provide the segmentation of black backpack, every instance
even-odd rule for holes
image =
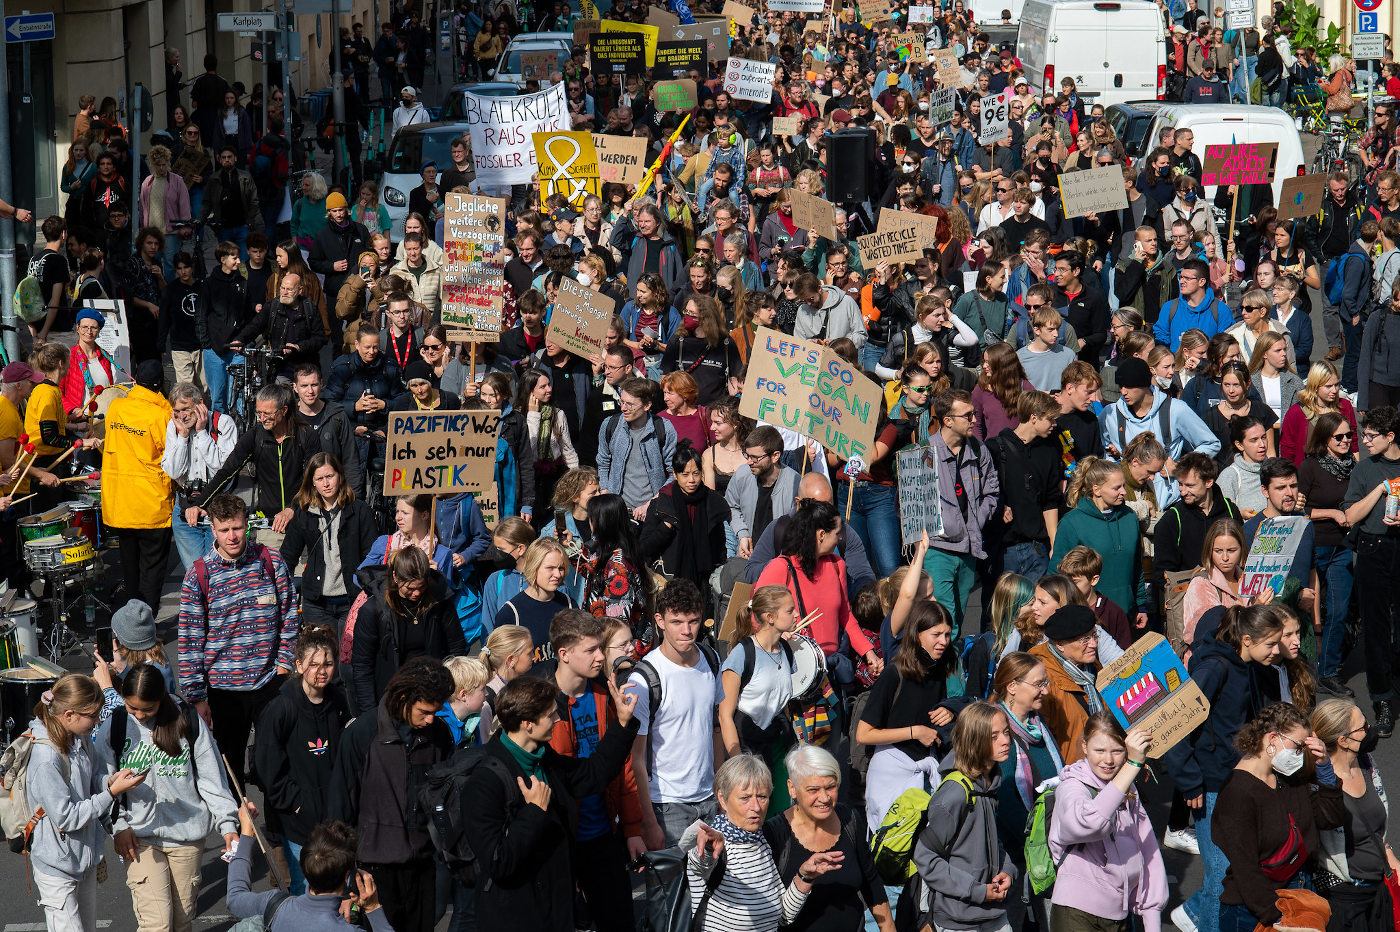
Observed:
[[[487,746],[481,745],[459,751],[449,760],[432,768],[427,775],[426,782],[419,792],[420,807],[428,813],[427,829],[435,849],[458,882],[473,888],[484,871],[466,839],[465,786],[480,767],[491,770],[501,779],[511,802],[507,803],[507,821],[519,811],[518,792],[514,778],[504,763],[488,752]]]
[[[649,701],[648,710],[648,736],[662,700],[662,687],[660,677],[655,668],[644,656],[632,669],[632,672],[640,675],[646,683]],[[697,642],[696,645],[713,676],[719,679],[721,663],[719,656],[714,647],[704,642]],[[649,772],[654,773],[654,744],[650,739],[647,743],[647,764]],[[715,712],[716,718],[718,714],[717,707]]]

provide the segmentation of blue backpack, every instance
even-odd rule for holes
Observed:
[[[1341,303],[1345,288],[1345,269],[1347,260],[1353,258],[1363,259],[1366,257],[1354,252],[1350,252],[1329,260],[1326,269],[1324,284],[1324,293],[1329,303],[1335,306]]]

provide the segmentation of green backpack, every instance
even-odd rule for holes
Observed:
[[[21,320],[27,323],[33,323],[43,318],[47,311],[39,280],[30,274],[18,283],[13,299],[13,309],[16,316]]]
[[[1063,862],[1064,856],[1057,860],[1052,857],[1048,841],[1048,835],[1055,805],[1055,788],[1052,787],[1039,795],[1027,817],[1024,851],[1027,877],[1035,894],[1041,894],[1052,887],[1055,881],[1059,864]],[[1099,789],[1089,787],[1091,798],[1096,797]]]
[[[926,823],[931,794],[920,788],[911,788],[903,792],[893,803],[873,835],[871,841],[872,855],[877,871],[887,886],[902,886],[917,872],[912,857],[914,845]],[[973,786],[970,779],[959,771],[950,771],[940,782],[956,781],[964,790],[970,810],[972,803]]]

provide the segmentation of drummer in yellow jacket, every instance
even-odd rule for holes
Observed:
[[[172,406],[162,394],[163,366],[156,360],[146,360],[136,368],[134,388],[124,397],[113,401],[107,412],[107,425],[102,462],[102,515],[104,525],[118,535],[122,569],[127,594],[145,601],[156,613],[173,540],[171,523],[173,492],[171,480],[161,467],[167,426],[172,416]]]

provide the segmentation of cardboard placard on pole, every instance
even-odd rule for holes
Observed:
[[[1127,204],[1122,165],[1115,164],[1107,166],[1071,172],[1063,172],[1057,175],[1065,218],[1075,218],[1090,213],[1105,212],[1125,208]]]
[[[1276,165],[1278,144],[1271,143],[1258,143],[1207,145],[1203,163],[1202,185],[1206,186],[1266,184],[1272,182]]]
[[[771,12],[792,12],[814,14],[821,14],[825,8],[825,0],[765,0],[765,8]]]
[[[504,296],[504,236],[508,203],[505,199],[448,192],[445,199],[441,321],[450,333],[450,339],[471,342],[500,342]]]
[[[470,411],[397,411],[389,413],[386,433],[383,495],[388,496],[423,494],[437,495],[479,491],[493,484],[500,417],[499,411],[474,410]]]
[[[601,181],[608,182],[635,185],[641,182],[647,171],[647,143],[644,138],[596,134],[590,134],[597,157]]]
[[[1291,220],[1312,216],[1320,211],[1327,192],[1327,175],[1323,173],[1300,176],[1287,177],[1282,185],[1278,208],[1278,220]]]
[[[729,25],[727,17],[712,18],[697,14],[696,22],[661,30],[661,38],[668,41],[681,42],[689,42],[700,41],[706,46],[706,62],[716,62],[728,57],[728,49]]]
[[[527,80],[547,81],[551,72],[558,69],[558,57],[551,51],[527,51],[521,53],[521,74]]]
[[[890,38],[890,43],[902,62],[925,62],[927,59],[924,39],[922,35],[913,32],[893,34]]]
[[[652,86],[657,110],[661,112],[679,112],[688,111],[696,107],[698,101],[696,82],[688,78],[669,81],[660,81]]]
[[[833,231],[835,224],[835,205],[823,198],[793,188],[789,190],[792,207],[792,218],[796,229],[806,231],[815,229],[819,233]]]
[[[546,342],[554,344],[577,356],[589,361],[595,356],[603,353],[606,342],[608,327],[617,307],[614,299],[583,286],[573,279],[566,277],[560,281],[545,338]]]
[[[937,217],[894,210],[887,208],[882,210],[876,232],[868,235],[856,237],[863,268],[874,270],[880,261],[886,261],[892,264],[913,262],[922,257],[924,248],[936,248]]]
[[[899,479],[898,487],[902,545],[907,547],[917,544],[926,530],[932,539],[943,532],[943,524],[940,504],[941,498],[938,483],[938,461],[927,446],[912,446],[898,452],[896,469]]]
[[[571,132],[535,133],[532,138],[539,170],[541,207],[544,207],[549,197],[556,194],[562,195],[577,208],[581,209],[586,196],[600,194],[600,177],[597,155],[589,132],[569,131]]]
[[[753,23],[754,19],[757,15],[757,11],[753,8],[736,0],[725,0],[722,10],[722,15],[729,18],[734,25],[743,28],[749,28]]]
[[[961,87],[962,79],[962,70],[954,50],[950,49],[938,49],[933,56],[936,67],[936,77],[941,87],[955,90]]]
[[[889,21],[891,17],[891,9],[889,0],[857,0],[861,21],[868,25],[882,21]]]
[[[1301,516],[1282,516],[1274,518],[1265,518],[1256,533],[1242,571],[1239,590],[1242,597],[1253,598],[1271,588],[1276,597],[1282,598],[1287,580],[1310,522],[1308,518]]]
[[[931,91],[929,99],[930,105],[928,116],[930,123],[936,126],[942,126],[950,123],[956,111],[958,94],[956,88],[947,88]]]
[[[783,117],[773,117],[772,122],[772,132],[774,137],[787,136],[792,136],[801,132],[802,118],[797,116],[787,116]]]
[[[868,460],[873,447],[880,406],[883,402],[882,387],[824,345],[791,337],[761,326],[756,334],[741,400],[742,415],[795,431],[815,441],[844,460],[858,456]]]
[[[641,75],[645,73],[646,63],[645,37],[639,33],[629,32],[599,33],[590,38],[589,46],[592,68],[595,73]]]
[[[646,24],[662,28],[671,28],[680,24],[680,18],[670,11],[658,6],[651,6],[646,17]]]
[[[1196,683],[1190,679],[1180,660],[1162,634],[1147,633],[1135,642],[1118,658],[1101,669],[1096,680],[1096,687],[1106,706],[1125,729],[1143,728],[1152,732],[1152,744],[1147,756],[1157,760],[1197,728],[1209,716],[1210,704]]]
[[[978,146],[991,146],[1010,137],[1009,118],[1009,99],[1012,95],[1008,90],[995,95],[988,95],[981,98],[981,108],[982,120],[978,137]]]
[[[588,46],[592,36],[601,32],[601,19],[577,19],[573,25],[574,41],[576,45]]]

